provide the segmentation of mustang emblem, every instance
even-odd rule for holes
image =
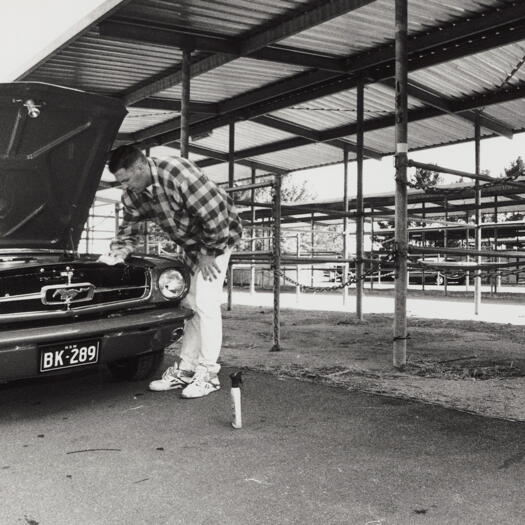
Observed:
[[[68,307],[73,303],[87,302],[92,300],[95,292],[95,287],[90,283],[75,283],[74,288],[70,285],[58,285],[44,286],[41,291],[42,303],[48,305],[65,305]]]
[[[57,289],[52,296],[53,299],[59,297],[61,301],[68,303],[72,301],[76,296],[83,292],[87,291],[87,289],[79,289],[71,288],[69,289]]]

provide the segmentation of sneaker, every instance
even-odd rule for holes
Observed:
[[[161,379],[150,382],[149,389],[153,391],[165,391],[173,389],[178,389],[186,387],[192,380],[193,373],[189,371],[179,369],[176,364],[164,371]]]
[[[217,376],[210,377],[209,373],[206,372],[202,373],[200,372],[195,374],[190,384],[187,385],[182,392],[181,397],[189,399],[202,397],[220,389],[220,383]]]

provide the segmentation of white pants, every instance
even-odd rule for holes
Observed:
[[[220,269],[219,276],[210,282],[204,279],[201,271],[196,270],[191,280],[190,289],[182,304],[195,312],[193,317],[186,321],[179,366],[181,369],[193,371],[198,367],[207,369],[210,374],[215,375],[219,372],[220,366],[217,362],[222,344],[222,318],[221,314],[222,290],[232,249],[227,249],[224,254],[217,256],[216,262]]]

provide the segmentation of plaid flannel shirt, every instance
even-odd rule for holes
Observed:
[[[151,194],[147,191],[140,193],[124,191],[122,195],[123,219],[116,237],[109,246],[112,252],[125,257],[134,251],[139,239],[141,221],[148,220],[156,222],[171,239],[183,248],[185,262],[192,268],[196,266],[200,254],[216,256],[222,254],[227,247],[232,247],[240,240],[242,233],[241,221],[228,194],[218,187],[192,163],[186,159],[174,157],[163,160],[148,158],[152,176]]]

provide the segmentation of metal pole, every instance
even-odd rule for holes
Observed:
[[[146,254],[149,252],[149,234],[148,221],[145,221],[144,224],[144,250]]]
[[[475,185],[475,225],[476,223],[475,236],[476,250],[481,250],[481,213],[480,202],[481,198],[480,181],[476,178]],[[479,112],[476,112],[475,125],[475,171],[476,175],[480,175],[480,123]],[[475,273],[475,315],[479,314],[481,299],[481,271],[479,268]],[[476,259],[477,263],[481,264],[481,257],[479,254]]]
[[[89,245],[90,239],[90,234],[91,222],[92,212],[91,207],[87,218],[85,229],[85,252],[87,255],[90,251]]]
[[[501,286],[501,273],[499,270],[496,275],[494,289],[495,294],[497,294]],[[498,222],[498,197],[499,196],[495,195],[494,200],[495,204],[494,205],[494,210],[495,212],[494,217],[494,221],[497,225]],[[498,230],[497,226],[494,229],[494,251],[498,250]],[[501,262],[501,258],[495,258],[496,262]]]
[[[296,233],[296,255],[298,259],[301,257],[301,252],[300,245],[301,235],[300,233]],[[296,302],[298,303],[300,302],[301,290],[301,286],[298,284],[296,284]],[[296,282],[299,283],[300,281],[300,265],[296,265]]]
[[[374,216],[374,210],[372,209],[370,213],[370,220],[371,226],[370,231],[371,229],[370,238],[370,258],[373,259],[374,249],[374,219],[373,214]],[[371,274],[370,279],[370,290],[373,290],[374,286],[374,274]]]
[[[255,251],[255,227],[254,229],[255,221],[255,216],[256,212],[253,203],[255,200],[255,189],[251,189],[251,198],[252,202],[251,209],[251,237],[250,248],[252,252]],[[255,267],[252,263],[250,274],[250,295],[255,295]],[[256,168],[252,167],[251,170],[251,184],[254,185],[256,180]]]
[[[235,124],[233,120],[229,126],[229,143],[228,166],[228,185],[231,189],[234,185],[234,172],[235,134]],[[230,262],[228,266],[227,298],[227,310],[231,311],[232,307],[233,285],[233,264]]]
[[[114,211],[115,213],[115,237],[118,233],[120,220],[119,213],[120,215],[120,205],[119,203],[115,203]]]
[[[407,163],[408,159],[407,90],[407,47],[408,15],[407,0],[395,0],[395,7],[395,129],[396,152],[395,156],[396,180],[395,203],[395,241],[396,259],[395,292],[394,336],[393,345],[393,367],[402,368],[406,365],[407,317],[406,319],[407,301],[407,246],[408,242],[407,231]]]
[[[343,166],[344,170],[343,193],[343,211],[347,212],[349,211],[348,188],[348,149],[345,144],[343,152]],[[348,217],[343,217],[343,258],[348,259],[349,252],[348,241]],[[344,283],[348,282],[349,268],[348,262],[343,265],[343,274],[342,278]],[[344,286],[342,291],[343,295],[343,305],[347,305],[348,293],[348,286]]]
[[[315,235],[315,224],[314,217],[315,215],[313,211],[311,214],[311,254],[312,258],[314,257],[315,253],[314,249]],[[314,267],[312,264],[311,269],[311,285],[313,288],[314,284]]]
[[[425,270],[423,266],[422,273],[422,290],[424,293],[425,289],[425,277],[426,279]],[[426,218],[426,203],[422,201],[422,213],[421,213],[423,220]],[[421,238],[421,242],[422,246],[425,246],[426,242],[426,234],[424,230],[423,230]],[[426,223],[424,220],[424,226],[426,229]],[[424,254],[422,258],[423,260],[425,259]]]
[[[364,85],[363,81],[359,81],[357,88],[357,183],[356,206],[357,219],[356,222],[356,315],[358,320],[363,320],[363,295],[364,285],[362,277],[363,275],[363,247],[364,243],[363,190],[363,151],[364,147],[363,130],[364,100]]]
[[[181,71],[182,75],[181,113],[180,116],[181,127],[180,142],[180,155],[184,158],[188,158],[189,142],[189,116],[190,94],[190,75],[191,51],[185,48],[183,51]]]
[[[444,274],[443,276],[444,294],[446,297],[448,294],[448,280],[446,275]],[[446,226],[444,229],[444,238],[443,240],[444,248],[448,248],[448,229]],[[445,221],[448,222],[448,199],[446,196],[444,199],[445,217]]]
[[[281,247],[280,243],[281,231],[281,176],[277,173],[274,178],[275,181],[273,197],[273,202],[274,206],[273,213],[274,224],[273,233],[273,268],[274,272],[273,285],[274,302],[273,319],[273,346],[270,351],[280,351],[280,291],[281,269]]]
[[[468,292],[470,291],[470,273],[467,269],[465,283],[465,291]],[[470,244],[470,231],[467,227],[466,232],[466,244],[465,248],[468,249]],[[467,225],[470,221],[470,218],[469,213],[467,210],[465,221]],[[466,261],[469,262],[470,258],[468,254],[466,257]]]

